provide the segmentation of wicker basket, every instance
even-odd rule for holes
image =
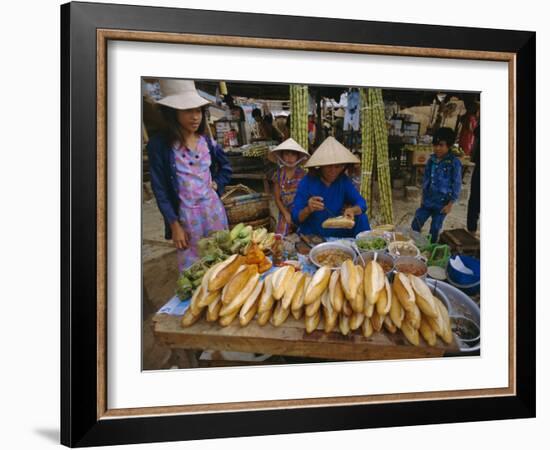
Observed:
[[[242,222],[248,222],[269,219],[270,212],[269,207],[269,201],[270,197],[268,194],[258,193],[246,186],[239,184],[239,185],[226,187],[226,193],[221,198],[226,211],[229,223],[234,224]],[[237,194],[245,192],[243,196]]]

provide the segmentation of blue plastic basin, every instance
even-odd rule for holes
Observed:
[[[447,267],[449,279],[456,285],[467,286],[478,284],[480,281],[480,261],[477,259],[469,256],[463,255],[458,255],[462,261],[464,265],[473,271],[472,275],[465,274],[454,269],[449,261]]]

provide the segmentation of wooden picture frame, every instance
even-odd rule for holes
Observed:
[[[535,417],[535,275],[533,254],[535,245],[535,33],[531,32],[239,13],[87,3],[71,3],[61,6],[61,139],[62,145],[61,174],[62,227],[61,232],[61,303],[61,442],[70,447],[323,431],[437,423]],[[113,410],[107,405],[106,318],[107,231],[106,227],[107,133],[106,101],[107,43],[116,40],[333,52],[497,61],[507,62],[509,70],[509,240],[510,260],[509,311],[509,385],[505,388],[466,391],[337,398],[310,399],[188,406],[153,407],[134,410]],[[533,261],[528,265],[516,261]]]

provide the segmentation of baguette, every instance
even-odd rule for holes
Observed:
[[[321,304],[321,298],[318,298],[317,300],[312,303],[311,303],[305,307],[305,313],[306,317],[309,317],[314,315],[319,311]]]
[[[390,306],[389,314],[392,321],[397,328],[401,328],[401,324],[405,317],[405,312],[400,303],[397,299],[395,292],[392,292],[393,296],[393,300]]]
[[[259,296],[259,292],[255,289],[258,283],[260,275],[258,274],[256,269],[256,273],[249,278],[246,284],[242,287],[241,291],[237,294],[229,304],[225,304],[220,311],[220,315],[223,316],[232,315],[235,311],[238,312],[239,310],[253,292],[258,294]]]
[[[329,290],[330,300],[333,307],[335,311],[339,313],[342,311],[344,300],[344,294],[341,286],[340,279],[340,275],[339,271],[334,271],[331,275],[329,285]]]
[[[396,294],[399,301],[404,309],[407,310],[413,309],[416,305],[415,294],[410,281],[408,277],[403,273],[398,272],[395,275],[393,283],[393,288]]]
[[[214,266],[213,271],[209,274],[208,287],[208,291],[215,291],[223,288],[229,281],[240,267],[244,264],[245,258],[239,255],[232,255],[224,261]]]
[[[341,334],[345,336],[349,334],[350,332],[350,324],[349,317],[346,316],[342,314],[340,314],[339,319],[339,327]]]
[[[272,295],[273,286],[272,283],[272,278],[273,274],[270,274],[265,277],[264,282],[263,290],[259,300],[258,313],[261,314],[271,309],[274,302],[274,299]]]
[[[204,290],[204,288],[203,287],[202,293],[200,297],[197,301],[197,306],[200,308],[208,306],[219,299],[221,299],[221,290],[210,292]]]
[[[363,323],[365,319],[365,314],[361,313],[354,312],[351,317],[350,320],[350,326],[351,330],[357,330]]]
[[[247,325],[255,316],[257,312],[258,308],[258,302],[255,302],[243,315],[242,310],[239,314],[239,321],[241,326],[243,327]]]
[[[307,274],[306,274],[304,278],[304,282],[301,290],[299,294],[299,296],[297,292],[294,296],[292,300],[291,307],[292,310],[298,310],[303,308],[304,304],[304,302],[305,294],[309,285],[311,281],[311,276]]]
[[[378,314],[378,311],[375,309],[371,318],[370,319],[372,325],[374,330],[378,332],[381,330],[384,322],[385,316]]]
[[[435,331],[431,328],[427,321],[425,317],[424,316],[421,320],[421,324],[419,329],[420,333],[425,341],[427,342],[429,346],[433,346],[436,344],[437,338]]]
[[[368,262],[364,271],[364,286],[365,296],[369,304],[375,304],[378,299],[379,295],[381,291],[385,286],[384,282],[385,278],[385,275],[383,270],[379,263],[373,260]]]
[[[272,294],[275,300],[281,300],[287,288],[290,288],[291,281],[295,272],[294,266],[284,266],[274,271],[272,279],[273,289]]]
[[[257,321],[260,326],[264,326],[268,322],[271,317],[272,313],[272,306],[271,308],[267,309],[261,313],[259,313]]]
[[[298,297],[302,294],[305,278],[305,274],[300,271],[296,271],[293,275],[288,284],[286,288],[282,299],[283,307],[286,308],[290,308],[294,297]]]
[[[356,295],[354,299],[351,303],[352,309],[357,313],[363,313],[365,305],[364,286],[364,272],[362,267],[358,265],[356,266],[357,286],[357,290]]]
[[[304,298],[304,305],[308,305],[318,299],[328,286],[330,280],[331,274],[331,270],[327,266],[323,266],[316,271],[309,284],[306,292]]]
[[[417,305],[416,304],[410,309],[405,311],[405,321],[407,321],[411,326],[417,330],[420,328],[421,320],[421,312]]]
[[[334,217],[326,219],[322,224],[322,228],[350,229],[355,226],[355,221],[344,216],[337,216],[339,217]]]
[[[438,314],[434,299],[432,294],[429,288],[424,281],[420,278],[409,273],[409,278],[414,291],[416,296],[416,303],[424,315],[434,318],[437,318]]]
[[[227,305],[231,303],[242,291],[249,281],[253,276],[258,274],[258,270],[256,265],[244,265],[239,267],[233,276],[225,286],[222,292],[222,302]]]
[[[366,317],[362,324],[362,330],[363,336],[367,338],[371,336],[372,335],[374,331],[370,318]]]
[[[256,284],[254,289],[247,298],[240,309],[239,317],[241,321],[247,314],[250,309],[257,305],[260,295],[264,286],[264,280],[259,280]]]
[[[317,312],[317,313],[311,316],[306,316],[305,320],[306,332],[309,334],[315,330],[316,330],[319,324],[320,320],[320,311]]]
[[[396,325],[394,324],[389,315],[386,315],[384,318],[384,323],[383,321],[384,328],[393,334],[396,333],[397,329]]]
[[[199,301],[202,296],[203,291],[202,290],[202,286],[198,286],[195,290],[190,301],[190,304],[189,308],[194,316],[198,316],[199,315],[203,308],[199,306]]]
[[[355,300],[357,293],[358,286],[357,271],[356,267],[351,260],[347,259],[342,265],[340,271],[340,280],[343,291],[345,298],[351,302]]]
[[[275,308],[271,317],[271,322],[273,326],[278,327],[284,323],[288,317],[290,310],[287,308],[283,308],[282,303],[283,302],[278,302],[275,307]]]
[[[419,334],[418,330],[411,326],[411,324],[406,320],[402,322],[401,330],[406,339],[412,344],[416,346],[418,346],[420,342],[419,341]]]
[[[220,316],[219,322],[220,326],[225,327],[229,326],[234,320],[238,315],[239,311],[237,309],[234,313],[224,316]]]
[[[208,305],[207,310],[206,320],[209,322],[214,322],[218,321],[219,317],[219,311],[220,311],[223,304],[222,305],[221,299],[221,295],[217,300],[213,302]]]
[[[188,307],[183,316],[181,322],[183,327],[188,327],[192,325],[198,321],[201,315],[202,311],[202,309],[197,315],[193,314],[193,313],[190,307]]]

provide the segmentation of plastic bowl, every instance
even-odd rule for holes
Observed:
[[[470,296],[478,294],[480,290],[480,280],[479,282],[468,285],[462,285],[455,282],[450,278],[450,275],[448,271],[447,273],[447,278],[450,284]]]
[[[473,286],[480,283],[480,261],[477,259],[469,256],[463,255],[458,255],[462,261],[464,265],[470,269],[474,272],[472,275],[462,273],[458,271],[453,268],[450,261],[447,266],[448,276],[449,280],[457,287],[461,286],[466,287]]]

